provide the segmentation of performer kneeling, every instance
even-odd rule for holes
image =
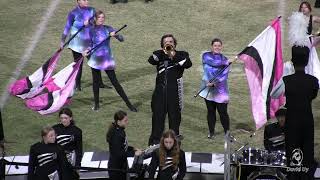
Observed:
[[[56,143],[60,145],[62,147],[66,154],[68,160],[71,165],[79,167],[81,166],[82,154],[83,154],[82,147],[82,130],[75,125],[72,111],[68,108],[62,108],[59,113],[60,123],[53,126],[53,128],[55,131],[57,136],[56,139]]]
[[[120,110],[114,114],[114,121],[110,126],[106,136],[106,141],[108,142],[109,146],[110,158],[109,156],[108,166],[111,170],[107,171],[109,172],[109,176],[111,180],[126,180],[127,176],[126,171],[128,170],[128,166],[127,157],[133,157],[134,155],[139,156],[142,152],[143,151],[133,148],[132,146],[128,146],[125,130],[128,124],[128,120],[127,113],[123,111]]]
[[[152,111],[152,130],[151,135],[149,139],[149,145],[154,144],[158,144],[165,127],[165,119],[168,112],[169,124],[169,129],[173,129],[178,136],[179,134],[179,129],[181,121],[181,112],[183,108],[183,78],[182,78],[184,70],[191,67],[192,63],[187,52],[183,51],[176,51],[175,49],[177,44],[176,40],[172,34],[167,34],[161,37],[161,50],[154,51],[152,55],[149,57],[148,62],[153,65],[156,65],[158,73],[157,73],[155,89],[153,93],[151,105]]]
[[[91,54],[89,58],[88,65],[91,67],[93,80],[94,105],[93,110],[99,110],[99,84],[100,70],[104,70],[107,74],[112,84],[115,88],[117,92],[125,102],[129,109],[134,112],[137,112],[137,109],[132,105],[122,87],[119,83],[116,77],[115,70],[115,62],[110,46],[110,39],[111,38],[107,39],[110,36],[114,37],[121,42],[125,40],[122,35],[116,35],[114,29],[110,26],[104,25],[105,17],[104,13],[101,11],[97,11],[95,15],[95,24],[90,30],[90,35],[92,43],[91,48],[96,46],[106,39],[107,41],[99,47]],[[84,52],[84,56],[88,56],[89,48]]]
[[[69,170],[66,157],[62,149],[59,145],[55,143],[55,132],[53,128],[50,127],[46,127],[41,130],[42,141],[35,144],[31,146],[29,156],[28,176],[28,180],[70,180],[69,174],[68,170]]]
[[[185,155],[184,151],[180,149],[180,147],[179,143],[176,138],[176,136],[173,130],[168,130],[163,134],[160,142],[160,146],[159,150],[154,151],[152,155],[152,158],[149,169],[149,179],[153,179],[155,174],[156,169],[159,167],[159,171],[157,177],[158,180],[181,180],[184,178],[186,171],[186,166]]]

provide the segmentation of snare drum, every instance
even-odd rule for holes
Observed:
[[[266,164],[267,162],[267,154],[268,154],[266,150],[257,149],[253,148],[248,148],[244,150],[243,151],[243,156],[242,163],[247,164]]]
[[[285,166],[286,164],[286,155],[285,151],[281,151],[279,150],[277,151],[273,151],[269,153],[269,161],[271,165],[281,166]]]

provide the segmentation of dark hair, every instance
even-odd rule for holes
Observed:
[[[306,5],[307,7],[310,11],[311,13],[312,9],[310,3],[306,1],[305,1],[301,2],[301,3],[299,7],[299,12],[301,12],[301,9],[303,5]]]
[[[178,142],[176,138],[176,135],[174,131],[173,130],[169,130],[165,132],[164,132],[160,141],[159,156],[160,166],[159,168],[165,167],[165,160],[167,155],[167,151],[165,146],[164,143],[164,139],[168,138],[172,138],[174,140],[174,144],[171,150],[171,154],[173,159],[173,166],[176,170],[179,163],[180,148]]]
[[[304,67],[308,64],[309,56],[310,49],[308,47],[304,46],[292,46],[291,50],[292,52],[292,58],[291,60],[293,64],[294,68],[299,67]]]
[[[211,42],[211,47],[215,42],[219,42],[222,46],[222,42],[221,39],[217,38],[214,38]]]
[[[114,131],[118,126],[117,122],[121,120],[127,116],[127,113],[124,111],[121,110],[117,111],[114,115],[114,121],[110,124],[106,137],[107,142],[110,142]]]
[[[94,16],[95,16],[94,21],[94,23],[95,25],[98,17],[99,16],[102,14],[105,16],[104,12],[100,10],[97,10]]]
[[[50,131],[54,131],[54,129],[52,127],[48,126],[43,128],[42,128],[41,132],[41,136],[42,138],[47,135]]]
[[[286,115],[286,111],[288,111],[284,108],[281,108],[277,110],[275,114],[276,117],[285,116]]]
[[[160,44],[162,49],[164,46],[164,42],[163,42],[165,38],[169,37],[173,37],[171,38],[175,41],[174,42],[175,47],[177,45],[177,41],[175,37],[171,34],[166,34],[162,36],[161,39]]]
[[[71,110],[72,109],[66,108],[62,108],[59,113],[59,117],[63,114],[67,115],[72,118],[71,123],[72,124],[74,124],[73,114]]]

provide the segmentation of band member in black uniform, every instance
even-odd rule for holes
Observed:
[[[307,180],[309,179],[313,179],[315,170],[314,151],[314,121],[312,111],[312,100],[316,98],[319,88],[318,79],[310,75],[305,73],[304,69],[308,62],[309,56],[309,47],[292,46],[292,62],[296,72],[294,74],[283,77],[285,88],[286,104],[287,110],[285,122],[285,134],[286,154],[289,168],[301,167],[301,171],[288,173],[288,179],[292,180],[299,179]]]
[[[67,166],[68,168],[66,157],[62,149],[59,145],[55,143],[55,132],[53,128],[49,127],[46,127],[41,130],[42,141],[35,144],[31,146],[29,156],[28,176],[28,180],[70,180]]]
[[[128,120],[127,113],[123,111],[120,110],[114,114],[114,121],[110,126],[106,136],[106,141],[108,142],[110,155],[108,163],[108,168],[112,170],[108,171],[110,179],[113,180],[126,180],[127,176],[126,171],[128,170],[128,166],[127,157],[132,157],[135,155],[139,156],[142,152],[143,151],[133,148],[132,146],[128,146],[125,130],[128,124]],[[116,169],[121,171],[114,171],[111,169]]]
[[[179,143],[176,138],[175,134],[173,130],[167,130],[163,135],[160,142],[160,149],[153,152],[151,161],[149,169],[149,179],[153,179],[155,174],[156,169],[159,167],[159,171],[156,179],[159,180],[181,180],[184,178],[186,171],[186,166],[185,155],[184,151],[180,149],[180,147]]]
[[[266,150],[271,151],[276,151],[280,150],[281,151],[285,151],[285,145],[284,126],[285,121],[286,109],[284,108],[280,108],[275,114],[277,120],[270,123],[271,124],[266,125],[264,132],[264,145]]]
[[[182,78],[184,70],[191,67],[192,63],[187,52],[183,51],[176,51],[175,49],[177,44],[176,40],[172,34],[167,34],[161,37],[161,47],[162,49],[154,51],[152,55],[149,57],[148,62],[153,65],[156,65],[157,73],[155,89],[153,93],[151,105],[152,113],[152,130],[151,135],[149,139],[149,145],[154,144],[158,144],[160,140],[162,132],[164,131],[166,114],[168,113],[169,123],[169,129],[173,129],[178,136],[179,134],[179,128],[181,120],[181,111],[183,107],[183,80]]]
[[[55,129],[56,135],[56,143],[60,145],[66,153],[67,159],[70,163],[72,165],[77,167],[81,166],[81,161],[83,152],[82,149],[82,130],[75,125],[72,111],[68,108],[62,108],[59,113],[60,123],[53,126],[54,131]]]

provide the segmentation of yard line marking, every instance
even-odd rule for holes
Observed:
[[[16,67],[16,69],[12,74],[8,83],[1,96],[0,105],[0,109],[4,109],[3,108],[9,97],[9,94],[7,90],[10,84],[14,82],[20,75],[21,74],[21,70],[25,67],[27,63],[30,59],[32,55],[32,53],[40,39],[42,35],[45,31],[49,20],[52,16],[55,10],[59,4],[61,0],[52,0],[46,12],[45,16],[42,17],[41,21],[36,28],[36,31],[30,41],[23,55],[20,59],[19,63]]]

